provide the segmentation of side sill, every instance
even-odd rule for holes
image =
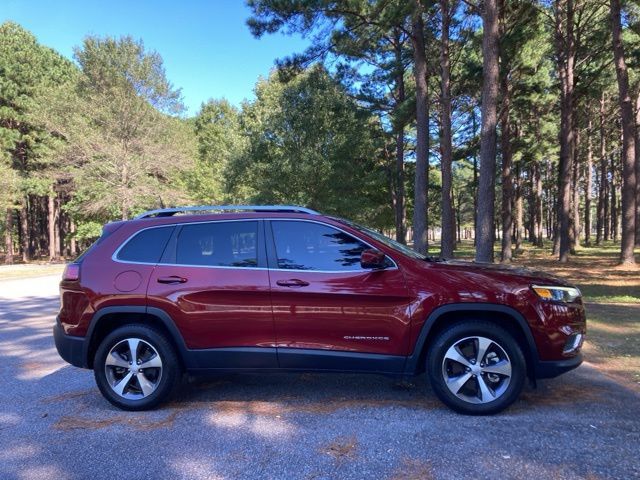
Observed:
[[[188,372],[205,369],[214,371],[237,370],[249,370],[278,369],[278,362],[276,348],[262,347],[233,347],[231,348],[220,348],[196,350],[186,350],[184,354],[188,360],[186,363]]]
[[[243,372],[343,372],[374,373],[396,375],[401,373],[406,357],[375,354],[320,350],[287,348],[249,347],[239,347],[237,348],[220,348],[200,350],[189,350],[185,352],[189,360],[188,373]]]
[[[278,348],[278,359],[280,368],[288,370],[309,371],[368,372],[390,374],[398,374],[402,372],[406,358],[405,356],[398,356],[378,354],[307,349],[283,348]]]

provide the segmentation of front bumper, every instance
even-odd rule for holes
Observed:
[[[535,367],[535,377],[538,379],[553,378],[576,368],[582,363],[583,359],[582,353],[580,352],[573,357],[567,359],[550,361],[539,361]]]
[[[67,335],[58,321],[57,320],[53,328],[53,335],[56,348],[60,356],[69,363],[77,367],[86,368],[84,352],[84,337],[78,337]]]

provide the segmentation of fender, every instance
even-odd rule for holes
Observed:
[[[178,349],[178,353],[183,361],[186,368],[191,368],[191,356],[187,354],[187,350],[186,345],[182,336],[172,319],[164,310],[155,307],[137,306],[130,306],[124,305],[122,306],[112,306],[99,309],[93,316],[87,331],[86,340],[83,345],[83,357],[85,365],[89,365],[89,347],[95,330],[103,317],[110,314],[121,314],[125,313],[146,314],[152,315],[160,320],[170,333]]]
[[[422,327],[414,347],[412,354],[408,356],[405,364],[404,375],[415,375],[420,366],[418,363],[429,333],[439,318],[445,314],[453,312],[468,312],[472,314],[475,312],[492,312],[505,314],[511,317],[520,327],[523,332],[528,345],[532,363],[529,368],[535,367],[539,362],[538,351],[529,326],[522,314],[514,308],[505,305],[485,303],[455,303],[451,304],[446,304],[436,308],[430,313]]]

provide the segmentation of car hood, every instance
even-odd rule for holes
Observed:
[[[422,262],[424,268],[429,271],[432,279],[434,274],[438,277],[428,284],[430,289],[437,285],[437,289],[443,297],[455,302],[469,301],[482,302],[509,303],[514,295],[518,297],[525,296],[531,291],[531,285],[545,285],[570,286],[567,282],[550,274],[520,267],[469,262],[457,260],[446,260],[448,261]]]
[[[436,263],[436,268],[458,273],[464,276],[466,274],[472,274],[489,279],[495,278],[504,279],[508,278],[516,282],[529,283],[542,283],[547,285],[570,286],[566,281],[552,274],[538,270],[518,266],[497,264],[493,263],[477,263],[468,261],[456,260],[444,260]]]

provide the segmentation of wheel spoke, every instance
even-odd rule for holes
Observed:
[[[128,369],[129,365],[127,361],[122,358],[117,352],[111,351],[107,357],[105,363],[107,366],[118,367]]]
[[[447,380],[447,386],[453,393],[457,394],[462,387],[471,377],[471,373],[466,372],[456,377],[452,377]]]
[[[492,400],[496,398],[495,394],[491,390],[486,383],[482,375],[478,375],[476,378],[479,388],[481,396],[480,398],[482,402],[487,402]]]
[[[476,337],[477,344],[476,359],[476,363],[479,364],[484,361],[485,356],[489,347],[490,347],[493,342],[485,337]]]
[[[454,345],[448,349],[445,355],[445,359],[451,360],[461,364],[467,367],[471,366],[470,362],[462,355],[457,346],[458,345]]]
[[[137,362],[137,351],[139,343],[139,340],[134,338],[130,338],[132,339],[127,339],[128,346],[130,351],[130,358],[131,362],[135,365]]]
[[[510,377],[511,375],[511,363],[507,360],[502,360],[497,363],[485,366],[481,370],[486,373],[491,373],[498,374],[503,376]]]
[[[112,386],[115,392],[121,396],[123,396],[124,392],[125,389],[131,380],[133,376],[132,372],[128,372],[126,376],[121,379],[117,384]]]
[[[161,368],[162,366],[162,362],[159,355],[155,354],[151,359],[144,362],[140,364],[140,368]]]
[[[145,397],[152,393],[154,390],[154,385],[147,379],[143,373],[139,373],[136,377],[142,390],[143,394]]]

